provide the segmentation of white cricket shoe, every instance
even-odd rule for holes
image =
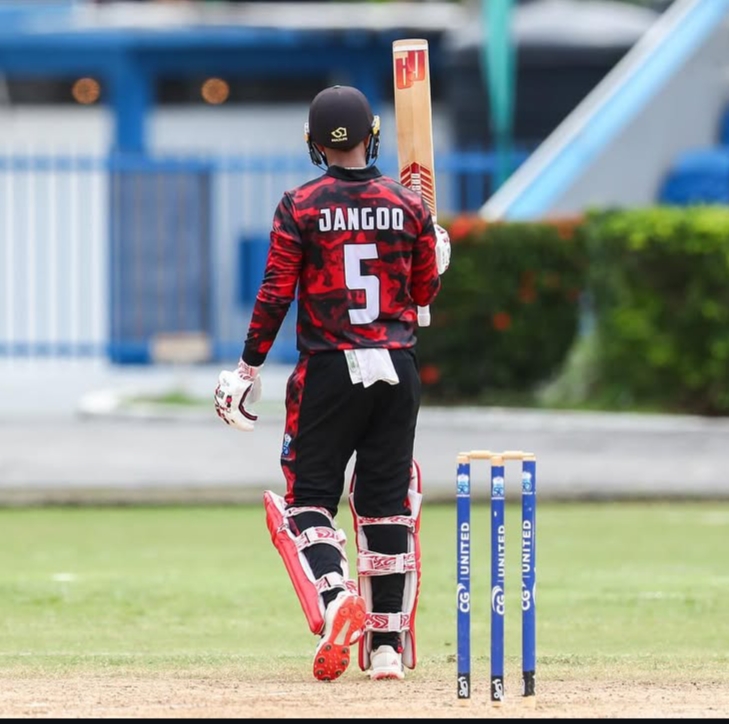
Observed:
[[[313,669],[314,677],[321,681],[331,681],[341,676],[350,664],[350,646],[359,639],[364,629],[366,617],[366,609],[364,599],[358,594],[343,590],[327,607],[325,614],[325,628],[315,652]]]
[[[402,659],[402,654],[397,652],[392,646],[386,645],[381,645],[371,654],[371,667],[369,671],[369,675],[372,680],[396,679],[401,680],[405,677]]]

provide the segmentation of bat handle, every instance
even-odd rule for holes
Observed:
[[[430,306],[418,306],[417,311],[418,319],[418,323],[420,327],[427,327],[431,325],[431,321]],[[433,222],[436,223],[436,216],[435,212],[432,213]]]
[[[430,310],[429,306],[418,306],[418,320],[419,326],[424,327],[430,326],[431,320]]]

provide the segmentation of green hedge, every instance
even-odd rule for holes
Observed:
[[[514,399],[551,406],[683,412],[706,415],[729,414],[729,207],[664,207],[618,211],[599,211],[562,223],[508,223],[488,225],[478,219],[460,218],[444,223],[451,235],[453,249],[451,269],[443,276],[443,289],[432,308],[432,326],[418,331],[424,399],[433,403],[504,403]],[[577,334],[581,323],[591,320],[592,332]],[[580,301],[588,301],[591,314],[586,316]]]
[[[589,257],[588,285],[594,311],[595,325],[590,375],[593,384],[584,393],[608,407],[644,407],[708,415],[729,413],[729,208],[717,207],[657,208],[623,211],[605,211],[590,213],[579,231]]]
[[[442,224],[449,230],[452,244],[452,264],[442,279],[442,291],[431,308],[432,324],[418,332],[418,347],[425,400],[442,404],[493,401],[495,391],[529,391],[558,372],[576,337],[580,315],[580,297],[585,284],[586,262],[581,237],[573,234],[576,222],[486,224],[480,220],[460,218]]]

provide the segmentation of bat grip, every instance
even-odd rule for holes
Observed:
[[[417,310],[418,318],[418,323],[420,327],[427,327],[431,325],[431,321],[430,306],[418,306]],[[433,222],[436,223],[436,215],[434,211],[432,211]]]
[[[419,326],[424,327],[430,326],[431,320],[430,310],[429,306],[418,306],[418,320]]]

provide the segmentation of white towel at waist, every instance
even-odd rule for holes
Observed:
[[[378,381],[383,381],[393,385],[399,383],[399,378],[394,367],[389,350],[382,348],[369,348],[365,349],[344,350],[347,361],[351,379],[353,384],[361,383],[366,388]]]

